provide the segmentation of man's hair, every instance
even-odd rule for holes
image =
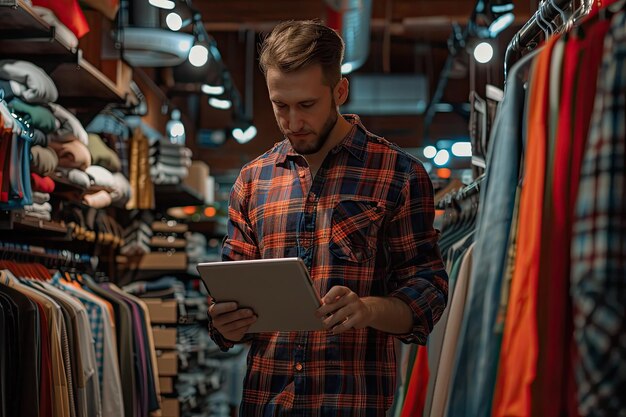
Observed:
[[[265,76],[269,68],[275,68],[283,72],[288,73],[320,63],[323,72],[325,84],[334,87],[341,78],[341,65],[343,58],[345,45],[343,40],[335,31],[315,20],[308,20],[304,21],[286,21],[278,24],[264,41],[260,50],[260,66]]]

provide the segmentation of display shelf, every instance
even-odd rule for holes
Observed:
[[[55,35],[55,28],[42,20],[24,0],[0,0],[0,54],[1,58],[23,59],[34,63],[42,68],[50,75],[60,93],[58,104],[84,112],[96,108],[101,109],[105,104],[112,103],[129,105],[137,103],[136,98],[118,86],[84,58],[81,50],[70,46],[61,38]]]
[[[3,236],[14,238],[22,238],[29,237],[34,234],[40,235],[45,232],[45,239],[66,240],[70,239],[68,227],[62,222],[54,221],[50,221],[29,217],[22,212],[17,210],[10,211],[0,211],[0,230]],[[12,230],[14,233],[7,232]]]
[[[163,185],[155,184],[155,201],[158,209],[164,209],[172,207],[199,205],[204,204],[202,196],[194,190],[185,184]]]
[[[127,103],[127,98],[128,94],[120,89],[108,78],[96,68],[82,57],[82,51],[78,50],[75,55],[76,59],[75,62],[67,62],[61,63],[49,73],[61,93],[58,102],[66,107],[77,108],[105,103]]]
[[[87,194],[93,194],[97,192],[102,191],[112,192],[114,190],[109,187],[96,185],[92,185],[88,188],[83,187],[70,181],[67,177],[62,176],[62,173],[56,170],[51,177],[55,183],[55,193],[58,194],[63,193],[72,192],[80,196]]]
[[[55,55],[68,57],[77,50],[71,47],[62,39],[55,35],[55,28],[51,26],[41,18],[37,14],[24,0],[0,0],[0,20],[2,24],[0,28],[0,52],[3,56],[22,57],[37,55]]]

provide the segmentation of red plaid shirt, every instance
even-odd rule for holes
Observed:
[[[360,296],[394,296],[406,302],[412,310],[414,326],[409,334],[396,336],[405,342],[424,344],[429,333],[443,312],[447,299],[447,277],[437,244],[438,232],[433,229],[434,206],[432,184],[421,163],[385,140],[367,132],[356,116],[345,116],[355,126],[342,142],[329,153],[316,176],[312,178],[305,159],[294,151],[287,138],[244,167],[232,190],[229,211],[229,235],[223,247],[223,260],[293,257],[300,257],[309,268],[314,285],[322,297],[334,285],[346,286]],[[241,416],[383,416],[393,401],[396,368],[393,335],[370,328],[333,335],[326,331],[261,333],[252,336],[241,410]],[[232,345],[211,328],[214,339],[224,350]]]

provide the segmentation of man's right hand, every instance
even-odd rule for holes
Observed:
[[[214,326],[223,337],[233,342],[237,342],[241,340],[249,328],[258,318],[250,308],[239,309],[237,303],[233,302],[213,303],[209,308],[208,313],[212,320]]]

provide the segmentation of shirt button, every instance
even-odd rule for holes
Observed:
[[[301,363],[297,363],[295,366],[295,370],[299,372],[303,370],[303,365]]]

